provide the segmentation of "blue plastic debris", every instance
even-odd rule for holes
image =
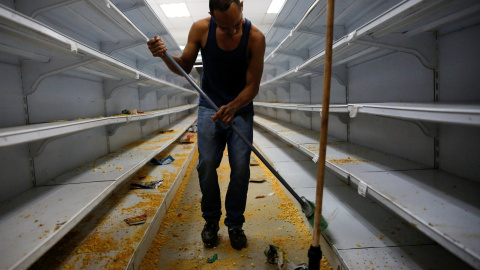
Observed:
[[[170,154],[169,156],[161,160],[160,161],[154,158],[153,157],[150,161],[150,163],[157,165],[166,165],[171,163],[175,160]]]

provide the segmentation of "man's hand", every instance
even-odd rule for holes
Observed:
[[[213,117],[212,115],[212,121],[220,120],[221,121],[225,124],[228,125],[233,120],[235,112],[238,111],[232,105],[228,104],[220,107],[218,113],[217,111]]]
[[[150,39],[147,43],[149,49],[154,57],[158,57],[162,58],[166,55],[163,54],[167,51],[167,48],[164,43],[162,39],[158,36],[154,36],[154,38]]]

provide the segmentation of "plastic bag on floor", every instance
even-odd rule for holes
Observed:
[[[169,156],[161,160],[160,161],[154,158],[153,158],[149,161],[153,164],[158,165],[166,165],[171,163],[175,160],[170,154]]]

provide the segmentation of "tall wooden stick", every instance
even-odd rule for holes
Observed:
[[[326,148],[327,144],[328,126],[329,115],[330,93],[331,82],[332,60],[333,33],[334,11],[334,4],[335,0],[328,0],[327,7],[326,45],[325,52],[324,78],[322,108],[320,138],[320,145],[318,163],[317,185],[316,190],[315,214],[314,221],[312,249],[317,249],[320,255],[316,255],[319,262],[321,258],[320,241],[320,234],[322,210],[323,193],[325,172]],[[320,264],[310,263],[310,269],[320,269]],[[309,258],[310,256],[310,250],[309,252]]]

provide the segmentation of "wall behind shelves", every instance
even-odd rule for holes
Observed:
[[[65,137],[57,138],[48,144],[40,155],[34,159],[35,171],[36,185],[41,185],[67,171],[72,170],[79,166],[95,159],[103,155],[108,153],[107,144],[107,139],[105,127],[100,127],[72,134]]]
[[[475,25],[444,35],[439,35],[438,42],[438,47],[439,67],[438,71],[439,89],[439,101],[447,101],[480,102],[480,52],[478,44],[480,43],[480,25]]]
[[[434,100],[434,71],[424,67],[417,58],[412,55],[403,53],[392,53],[352,67],[348,68],[348,87],[349,103],[376,102],[408,102],[415,101],[417,102]]]
[[[56,75],[47,78],[40,83],[36,91],[28,97],[28,104],[30,124],[34,124],[48,122],[63,120],[75,120],[79,118],[95,118],[101,116],[106,116],[104,106],[103,87],[101,82],[61,75]]]
[[[439,132],[440,136],[439,141],[439,156],[438,160],[440,169],[445,171],[476,182],[480,182],[480,173],[479,169],[480,159],[480,145],[479,141],[480,127],[441,124],[439,127]]]
[[[474,25],[467,25],[456,30],[447,32],[441,31],[438,36],[438,58],[439,64],[438,75],[439,101],[444,102],[467,102],[480,103],[480,52],[478,48],[480,41],[480,26],[478,23]],[[480,173],[478,169],[478,164],[480,164],[480,145],[479,141],[480,127],[476,126],[469,126],[442,124],[439,127],[439,169],[446,171],[467,179],[475,181],[480,181]]]
[[[2,63],[0,61],[0,87],[1,91],[0,108],[0,115],[2,116],[0,122],[0,128],[4,128],[9,127],[25,125],[26,121],[24,114],[24,105],[22,88],[20,67],[17,65]]]
[[[30,170],[29,153],[28,144],[20,144],[22,145],[17,145],[0,148],[0,183],[2,188],[0,190],[0,201],[3,201],[12,198],[21,193],[27,190],[33,186],[33,179]]]

